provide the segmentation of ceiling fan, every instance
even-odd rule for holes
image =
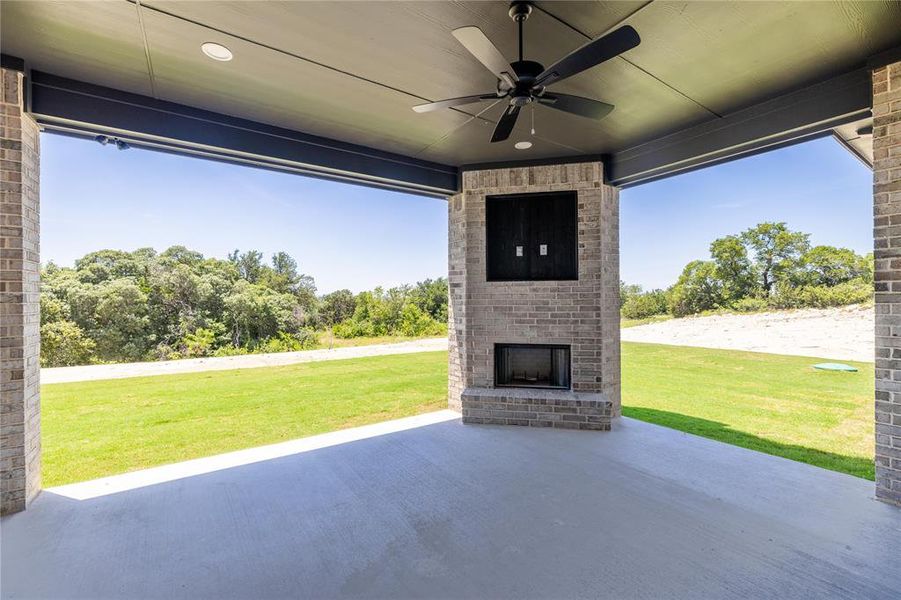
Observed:
[[[413,110],[420,113],[491,100],[508,99],[508,106],[498,121],[491,139],[492,144],[509,138],[521,109],[532,102],[576,115],[593,119],[601,119],[613,110],[613,105],[582,97],[559,93],[548,93],[547,87],[597,65],[639,45],[640,37],[633,27],[623,26],[580,47],[547,68],[535,61],[523,60],[523,24],[532,12],[532,2],[516,0],[510,3],[509,15],[518,25],[519,60],[510,64],[497,48],[478,27],[470,26],[456,29],[451,33],[469,52],[498,78],[496,92],[449,99],[414,106]]]

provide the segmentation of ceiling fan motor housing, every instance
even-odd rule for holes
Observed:
[[[544,66],[537,62],[526,60],[510,63],[518,79],[513,88],[505,91],[505,95],[509,95],[511,99],[511,104],[518,106],[523,106],[527,104],[532,100],[534,95],[540,94],[543,88],[533,89],[533,83],[536,77],[544,71]]]
[[[536,61],[526,60],[522,60],[511,63],[514,71],[521,82],[525,81],[529,86],[534,81],[536,77],[544,71],[544,66]]]

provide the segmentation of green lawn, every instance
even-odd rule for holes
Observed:
[[[769,354],[633,343],[623,343],[623,412],[627,416],[702,436],[869,479],[874,479],[874,395],[873,364],[850,362],[860,370],[856,373],[817,371],[810,366],[822,360]]]
[[[291,366],[49,385],[42,387],[44,463],[44,485],[52,486],[445,408],[446,352],[424,353],[300,364]],[[625,415],[753,449],[872,479],[873,475],[873,381],[871,364],[858,364],[860,373],[819,372],[811,368],[814,359],[750,353],[632,343],[623,343],[624,411]]]
[[[52,486],[321,433],[446,408],[447,352],[423,353],[299,364],[288,366],[46,385],[42,387],[43,471],[44,485]]]

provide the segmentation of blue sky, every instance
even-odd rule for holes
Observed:
[[[52,260],[67,267],[87,252],[102,248],[132,250],[146,245],[160,250],[179,243],[208,255],[223,258],[233,249],[257,249],[267,255],[284,250],[296,259],[302,272],[313,276],[321,293],[347,287],[355,292],[381,285],[392,286],[446,275],[447,203],[442,199],[428,198],[139,149],[120,150],[84,140],[45,134],[41,138],[42,261]]]
[[[85,253],[102,248],[130,250],[148,245],[159,250],[178,243],[212,256],[223,257],[232,249],[259,249],[267,255],[282,249],[296,258],[302,271],[313,276],[321,293],[347,287],[355,292],[380,285],[391,286],[446,275],[446,201],[136,149],[121,151],[92,142],[48,134],[42,135],[42,259],[68,266]],[[823,139],[622,191],[621,196],[621,273],[624,280],[651,288],[671,285],[687,261],[706,257],[709,241],[765,220],[785,220],[790,227],[811,233],[813,242],[849,247],[861,253],[871,251],[871,173],[831,139]]]
[[[685,264],[691,260],[709,257],[709,243],[718,237],[739,232],[762,221],[785,221],[790,228],[811,234],[811,243],[848,247],[862,254],[872,251],[872,175],[869,169],[831,138],[824,138],[624,190],[621,194],[621,275],[627,282],[662,288],[674,283]]]

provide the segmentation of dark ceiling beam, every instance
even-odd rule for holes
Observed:
[[[452,196],[459,188],[458,172],[475,168],[497,168],[555,161],[544,160],[468,165],[457,168],[258,123],[33,71],[31,75],[31,112],[44,127],[71,135],[117,137],[130,145],[303,174],[311,176],[440,197]],[[627,187],[831,134],[836,126],[870,117],[871,91],[869,70],[861,69],[605,157],[609,184]],[[566,162],[596,160],[600,157],[583,155],[557,159]]]
[[[886,50],[870,57],[867,62],[867,67],[872,70],[883,67],[896,62],[901,61],[901,46],[896,46]]]
[[[724,116],[613,154],[608,161],[608,180],[612,185],[627,187],[727,161],[732,159],[831,134],[834,127],[868,117],[871,112],[871,86],[869,69],[863,68]]]
[[[458,184],[458,168],[290,130],[85,83],[37,71],[31,71],[31,113],[43,127],[71,135],[116,137],[131,145],[305,174],[318,177],[432,196],[445,197],[457,192]]]
[[[23,72],[25,71],[25,61],[21,58],[5,54],[0,54],[0,67],[11,70]]]

